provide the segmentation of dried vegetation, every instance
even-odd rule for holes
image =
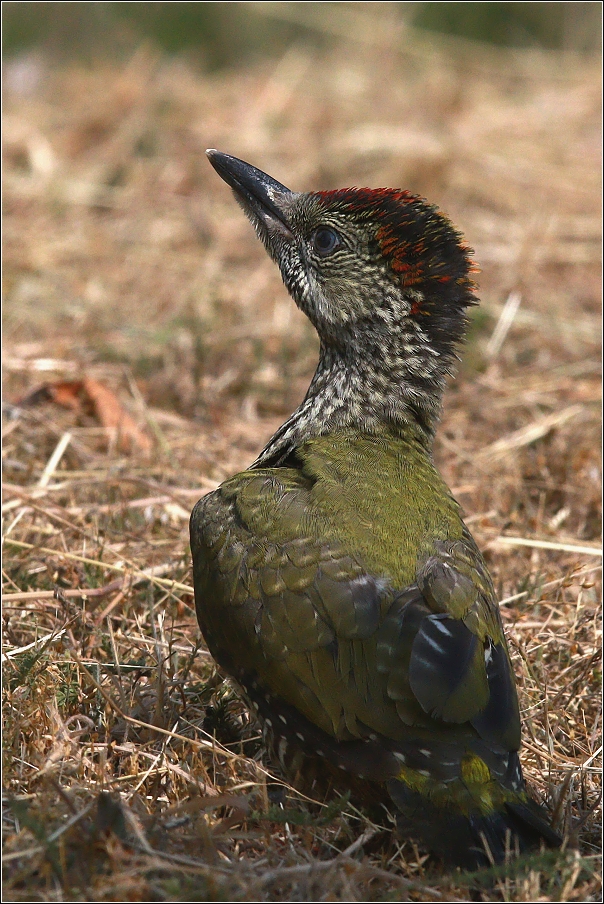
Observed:
[[[416,32],[401,36],[382,5],[368,27],[353,23],[323,51],[296,44],[279,60],[209,77],[143,48],[124,66],[54,68],[34,57],[6,63],[4,198],[4,655],[4,896],[6,900],[430,900],[599,901],[600,632],[598,603],[600,518],[599,241],[600,88],[597,65],[579,59],[427,43]],[[485,878],[446,873],[412,844],[393,839],[386,814],[379,826],[345,799],[314,805],[283,785],[266,760],[255,727],[201,645],[194,616],[187,534],[187,516],[196,498],[248,463],[303,395],[316,359],[317,343],[226,189],[204,159],[208,144],[249,159],[296,189],[358,184],[403,186],[430,197],[463,229],[481,266],[481,297],[458,378],[449,391],[435,455],[492,567],[517,671],[524,725],[523,765],[535,796],[548,802],[567,841],[563,852],[541,854]],[[57,386],[71,381],[100,383],[148,440],[125,447],[119,432],[76,392],[67,408]]]

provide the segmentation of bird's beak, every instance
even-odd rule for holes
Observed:
[[[206,153],[213,167],[221,177],[233,190],[237,199],[251,219],[259,225],[264,225],[270,233],[277,231],[289,238],[293,238],[288,216],[288,211],[296,194],[267,174],[242,160],[213,149],[208,149]]]

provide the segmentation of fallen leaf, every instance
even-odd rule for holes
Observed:
[[[91,378],[75,381],[61,381],[45,384],[27,395],[18,404],[23,407],[36,405],[50,400],[62,407],[77,411],[89,410],[109,433],[116,436],[117,447],[120,451],[129,452],[136,448],[148,455],[152,447],[151,441],[145,432],[138,427],[132,418],[124,408],[115,393],[99,381]]]
[[[81,394],[83,387],[83,381],[57,381],[57,382],[45,384],[31,392],[17,403],[20,407],[29,407],[37,405],[47,401],[52,401],[63,407],[78,411],[82,410],[82,403]]]
[[[117,445],[120,450],[128,452],[137,447],[147,454],[151,451],[151,442],[148,436],[137,426],[132,418],[123,407],[115,394],[100,382],[87,377],[83,384],[84,391],[90,401],[101,424],[107,429],[117,433]]]

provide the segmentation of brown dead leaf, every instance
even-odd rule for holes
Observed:
[[[151,442],[148,436],[138,428],[131,416],[127,413],[114,393],[100,382],[90,378],[85,378],[83,386],[84,391],[91,403],[100,422],[106,429],[117,432],[119,449],[127,452],[136,447],[147,454],[151,451]]]
[[[152,446],[151,441],[145,432],[139,428],[123,406],[113,391],[97,380],[90,378],[74,381],[61,381],[45,384],[27,395],[19,404],[23,406],[32,406],[47,401],[52,401],[61,406],[79,412],[87,409],[109,433],[117,436],[117,447],[120,451],[129,452],[138,449],[148,456]]]
[[[57,382],[45,384],[39,387],[20,400],[17,404],[23,407],[31,407],[47,401],[52,401],[63,407],[78,411],[82,410],[82,401],[81,394],[83,387],[83,381],[55,381]]]

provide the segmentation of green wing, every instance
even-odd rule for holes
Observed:
[[[267,695],[300,713],[304,720],[337,741],[354,742],[377,735],[401,747],[413,739],[429,744],[438,726],[455,746],[477,737],[494,752],[514,751],[519,745],[519,716],[512,673],[492,586],[478,549],[462,523],[457,506],[429,461],[412,444],[347,436],[311,441],[297,453],[300,467],[248,471],[237,476],[198,502],[191,517],[191,534],[198,619],[209,647],[216,660],[245,687],[250,697]]]

